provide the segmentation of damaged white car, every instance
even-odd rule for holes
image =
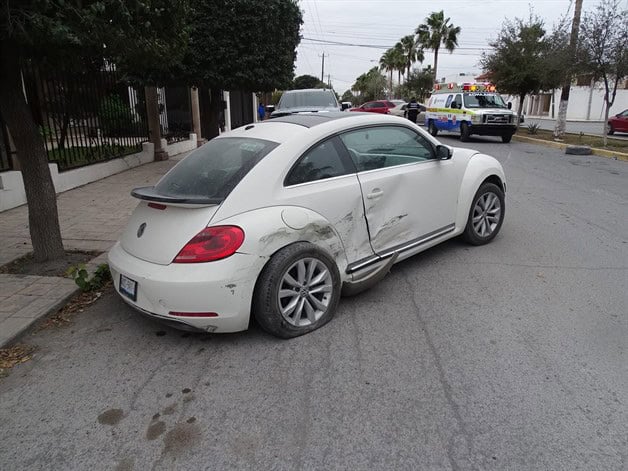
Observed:
[[[309,332],[331,321],[342,294],[355,294],[382,280],[393,264],[448,239],[461,235],[473,245],[489,243],[499,231],[505,214],[505,176],[498,160],[473,150],[447,147],[408,120],[387,115],[339,113],[291,115],[239,128],[215,138],[179,162],[156,186],[135,189],[131,194],[141,200],[119,242],[110,250],[109,261],[116,289],[125,301],[141,312],[180,328],[216,332],[234,332],[247,329],[252,315],[263,329],[285,339]]]

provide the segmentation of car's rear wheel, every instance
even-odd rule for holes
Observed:
[[[473,245],[482,245],[491,241],[498,233],[502,225],[505,212],[505,203],[504,194],[501,188],[493,183],[486,183],[481,185],[474,197],[470,210],[466,227],[462,237],[469,243]]]
[[[431,135],[435,137],[438,133],[438,129],[435,125],[433,121],[434,120],[429,120],[428,127],[428,131]]]
[[[501,138],[503,143],[507,143],[511,142],[513,134],[505,134],[501,136]]]
[[[615,130],[612,124],[610,123],[608,123],[607,130],[607,134],[609,135],[613,135],[615,131]]]
[[[290,338],[302,335],[318,328],[330,321],[333,316],[340,298],[341,286],[340,277],[336,264],[324,251],[309,243],[297,243],[286,247],[275,254],[263,270],[257,282],[254,298],[253,312],[256,320],[265,331],[282,338]]]
[[[460,125],[460,141],[463,142],[467,142],[469,141],[470,133],[469,127],[467,123],[463,121]]]

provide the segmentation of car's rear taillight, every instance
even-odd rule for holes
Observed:
[[[174,259],[172,263],[198,263],[214,261],[226,258],[234,254],[242,244],[245,236],[243,231],[240,227],[234,226],[216,226],[214,227],[207,227],[200,232],[185,245]]]

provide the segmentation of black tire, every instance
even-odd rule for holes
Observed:
[[[610,123],[608,123],[608,127],[607,134],[609,135],[613,135],[615,132],[615,130],[612,124]]]
[[[435,125],[433,121],[434,120],[429,120],[428,127],[428,131],[432,136],[436,137],[438,133],[438,129]]]
[[[473,245],[483,245],[488,243],[493,240],[500,230],[502,225],[505,213],[505,201],[504,194],[501,188],[495,184],[486,182],[481,185],[474,197],[471,205],[465,230],[462,236],[465,241]],[[484,236],[479,233],[474,227],[474,223],[473,219],[475,214],[476,207],[481,198],[490,193],[498,197],[500,208],[499,219],[494,228],[492,228],[489,234]],[[485,219],[485,224],[489,223]],[[486,212],[483,214],[486,216]]]
[[[463,121],[460,125],[460,141],[463,142],[468,142],[471,134],[467,123]]]
[[[253,314],[257,322],[266,332],[281,338],[292,338],[305,334],[321,327],[332,319],[338,304],[341,293],[341,283],[338,269],[334,261],[327,253],[310,243],[299,242],[288,246],[278,251],[270,260],[264,268],[257,281],[253,301]],[[327,308],[317,320],[307,325],[295,325],[287,320],[282,314],[279,298],[279,292],[284,282],[284,277],[299,260],[310,260],[314,259],[323,264],[331,276],[332,291],[327,300]],[[304,296],[295,293],[297,300]],[[301,319],[308,322],[309,320]]]
[[[505,134],[501,136],[501,138],[503,143],[507,143],[511,142],[513,134]]]

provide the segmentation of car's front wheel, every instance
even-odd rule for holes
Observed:
[[[507,143],[511,142],[513,134],[503,134],[501,137],[503,143]]]
[[[434,123],[434,121],[433,120],[429,120],[428,127],[428,131],[431,135],[435,137],[438,133],[438,129]]]
[[[608,123],[607,128],[607,134],[609,135],[613,135],[615,131],[615,130],[612,124],[610,123]]]
[[[460,125],[460,141],[463,142],[468,142],[471,134],[470,131],[469,127],[467,123],[463,121]]]
[[[487,183],[481,185],[474,197],[469,214],[463,237],[467,242],[473,245],[482,245],[491,241],[498,233],[502,225],[505,212],[505,201],[504,194],[501,188],[493,183]]]
[[[340,298],[341,286],[340,277],[336,264],[324,251],[309,243],[299,242],[286,247],[275,254],[264,268],[257,282],[254,298],[253,311],[256,320],[265,331],[282,338],[290,338],[302,335],[318,328],[330,321],[334,314]]]

